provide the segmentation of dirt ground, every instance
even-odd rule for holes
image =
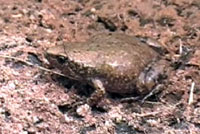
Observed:
[[[0,9],[0,134],[199,134],[200,132],[200,25],[200,0],[92,0],[0,0]],[[79,106],[75,112],[69,106],[80,98],[87,98],[81,92],[87,91],[87,87],[81,87],[82,91],[77,91],[72,81],[52,76],[53,74],[35,66],[40,66],[48,68],[48,62],[44,57],[44,53],[47,48],[54,46],[59,42],[66,41],[71,42],[80,41],[84,41],[93,35],[103,32],[119,32],[131,35],[154,38],[167,48],[170,53],[172,60],[176,60],[180,55],[179,53],[181,48],[191,51],[177,66],[168,76],[169,80],[165,89],[150,98],[142,105],[139,101],[129,102],[121,102],[119,97],[112,97],[108,95],[101,103],[101,107],[92,108],[87,105]]]

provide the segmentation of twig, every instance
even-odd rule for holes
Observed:
[[[191,105],[193,102],[193,98],[194,94],[193,91],[194,93],[194,88],[195,84],[196,83],[192,82],[190,90],[190,92],[188,104]]]
[[[179,45],[180,43],[179,48],[179,54],[182,55],[183,51],[183,44],[181,39],[179,39]]]
[[[56,74],[61,76],[65,77],[67,76],[61,73],[57,72],[56,72],[41,66],[32,64],[31,62],[26,61],[22,59],[11,56],[3,55],[0,54],[0,57],[3,58],[11,59],[17,61],[19,61],[26,64],[27,65],[32,66],[44,71]]]
[[[158,111],[154,112],[151,112],[139,114],[138,113],[134,113],[135,116],[140,117],[154,116],[161,113],[163,111]]]

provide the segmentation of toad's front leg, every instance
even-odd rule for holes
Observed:
[[[90,98],[87,99],[87,102],[90,106],[94,106],[95,105],[105,96],[106,92],[103,84],[101,80],[97,79],[92,79],[92,85],[95,89],[94,93],[91,94]]]

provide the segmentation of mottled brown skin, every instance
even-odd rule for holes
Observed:
[[[156,62],[159,58],[159,54],[153,49],[146,44],[141,42],[138,38],[131,36],[123,34],[117,33],[104,33],[93,36],[92,38],[85,42],[66,43],[62,45],[58,45],[54,47],[47,50],[46,56],[50,63],[57,68],[61,70],[63,74],[72,79],[75,79],[82,82],[86,82],[92,85],[96,88],[94,81],[97,80],[101,82],[106,91],[111,92],[122,94],[130,93],[135,92],[139,93],[144,94],[150,91],[152,87],[156,84],[154,79],[158,78],[151,72],[146,79],[146,73],[148,73],[151,68],[159,68],[156,64]],[[163,71],[163,67],[161,67],[159,71],[154,74],[156,75]],[[154,65],[156,67],[150,67]]]

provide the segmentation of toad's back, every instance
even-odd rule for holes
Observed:
[[[88,42],[76,44],[71,45],[65,49],[67,56],[71,61],[75,61],[76,63],[81,64],[86,67],[91,67],[100,70],[107,71],[103,69],[110,69],[111,72],[106,72],[109,73],[113,73],[114,76],[121,75],[126,75],[124,76],[130,75],[130,77],[134,77],[138,75],[144,68],[147,64],[151,62],[153,58],[157,56],[157,53],[147,45],[138,40],[137,38],[130,36],[122,34],[99,34],[90,39]]]

